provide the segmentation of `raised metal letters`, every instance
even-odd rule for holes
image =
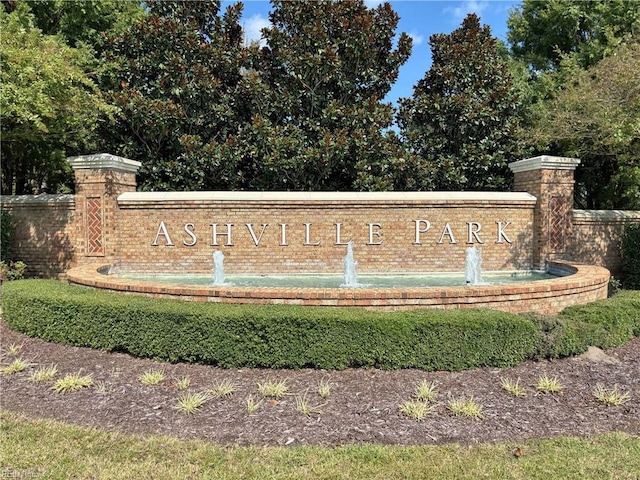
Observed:
[[[457,244],[453,226],[448,221],[443,226],[438,240],[434,242],[435,238],[429,233],[433,225],[428,219],[416,219],[407,224],[407,237],[413,236],[413,245],[420,246],[427,244],[434,244],[441,245],[445,243],[445,237],[448,237],[448,244]],[[225,223],[222,229],[218,223],[211,223],[211,246],[220,246],[220,236],[227,237],[224,246],[234,247],[233,232],[234,223]],[[366,245],[382,245],[384,241],[383,224],[379,222],[370,222],[363,225],[367,230],[368,235]],[[260,246],[264,236],[267,242],[269,238],[273,239],[273,235],[265,234],[269,230],[270,223],[261,223],[258,233],[252,223],[245,223],[248,232],[248,236],[256,247]],[[484,244],[481,234],[483,227],[480,222],[471,221],[466,223],[467,244]],[[159,246],[163,243],[167,246],[176,246],[172,240],[167,226],[164,221],[160,221],[154,238],[150,246]],[[322,230],[312,237],[313,223],[298,224],[297,229],[304,228],[304,246],[320,246],[323,240]],[[197,245],[198,239],[195,222],[188,222],[183,224],[182,229],[185,235],[182,239],[182,245],[186,247],[193,247]],[[496,221],[496,244],[511,244],[512,240],[507,234],[506,229],[513,223],[509,221]],[[352,239],[347,240],[342,237],[343,222],[335,222],[335,240],[333,244],[337,246],[347,245]],[[289,226],[296,228],[296,224],[278,223],[280,230],[279,246],[288,246],[287,235]],[[462,227],[458,226],[456,231],[461,234]]]

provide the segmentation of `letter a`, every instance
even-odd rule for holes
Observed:
[[[150,245],[154,246],[158,246],[158,241],[160,236],[164,236],[165,237],[166,245],[169,246],[174,246],[174,244],[171,240],[164,222],[162,221],[161,221],[156,235],[152,244]]]

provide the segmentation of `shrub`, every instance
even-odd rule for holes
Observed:
[[[583,352],[590,346],[596,346],[603,349],[621,345],[635,335],[640,335],[640,295],[632,291],[624,291],[610,298],[589,304],[570,307],[559,314],[560,322],[564,322],[564,331],[556,339],[556,349],[560,355],[570,355]]]
[[[517,315],[487,310],[466,310],[450,311],[426,309],[407,312],[375,312],[358,309],[337,309],[274,305],[270,306],[213,304],[153,298],[107,292],[72,286],[51,280],[24,280],[4,285],[5,320],[10,326],[29,335],[61,343],[127,353],[168,361],[198,362],[226,367],[313,368],[342,369],[349,367],[418,368],[426,370],[459,370],[484,366],[508,366],[518,364],[533,354],[536,347],[535,327],[531,321]]]
[[[631,224],[626,227],[622,244],[622,252],[624,279],[624,287],[630,289],[640,289],[640,224]]]
[[[24,277],[24,273],[26,268],[26,264],[20,261],[16,262],[11,262],[7,265],[4,261],[0,261],[0,281],[20,280]]]
[[[377,312],[358,309],[339,309],[275,305],[241,305],[215,304],[150,298],[72,286],[53,280],[22,280],[5,284],[3,288],[4,318],[9,325],[25,334],[60,343],[126,353],[167,361],[197,362],[228,367],[303,368],[343,369],[348,367],[415,368],[426,370],[459,370],[488,366],[505,367],[515,365],[527,359],[555,358],[582,353],[591,345],[606,348],[621,345],[640,332],[640,292],[624,291],[611,298],[590,304],[570,307],[557,316],[517,315],[482,309],[454,310],[421,309],[404,312]]]
[[[13,218],[10,212],[6,211],[0,211],[0,281],[15,280],[22,279],[26,268],[26,264],[20,261],[14,261],[12,246],[14,230],[14,225]]]

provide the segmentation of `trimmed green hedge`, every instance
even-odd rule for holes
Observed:
[[[605,349],[621,345],[625,343],[634,336],[640,336],[640,292],[628,291],[623,291],[610,298],[588,304],[569,307],[556,316],[541,316],[533,314],[524,315],[534,323],[538,331],[538,344],[533,358],[537,359],[550,358],[558,358],[582,353],[587,350],[590,345]]]
[[[622,245],[623,272],[624,274],[623,281],[625,288],[634,289],[640,289],[640,224],[631,224],[626,226],[623,238]]]
[[[126,353],[168,361],[198,362],[226,367],[311,368],[342,369],[349,367],[416,368],[427,370],[459,370],[488,366],[504,367],[518,364],[527,359],[559,357],[581,353],[591,345],[606,348],[623,344],[634,335],[640,335],[640,292],[623,292],[610,299],[568,309],[556,316],[517,315],[489,310],[453,310],[421,309],[404,312],[376,312],[359,309],[283,306],[235,305],[189,302],[114,293],[67,285],[54,280],[23,280],[3,284],[3,310],[6,323],[25,334],[60,343]]]
[[[517,315],[487,310],[446,311],[427,309],[405,312],[375,312],[358,309],[340,309],[285,306],[245,306],[189,302],[112,293],[67,285],[58,281],[24,280],[5,284],[3,290],[4,318],[10,326],[26,334],[61,343],[129,353],[133,355],[172,361],[198,362],[226,367],[313,368],[342,369],[349,367],[418,368],[429,370],[458,370],[486,366],[506,366],[518,364],[530,356],[536,344],[535,330],[531,322]]]

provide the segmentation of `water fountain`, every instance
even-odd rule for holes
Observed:
[[[465,279],[467,285],[480,285],[485,284],[482,279],[482,260],[481,251],[475,246],[466,248],[465,269]]]
[[[357,263],[354,258],[353,245],[353,241],[349,241],[347,244],[347,252],[343,260],[344,276],[344,280],[340,287],[349,287],[353,288],[365,286],[364,284],[359,284],[356,271]]]
[[[224,255],[222,251],[216,250],[213,254],[213,281],[212,285],[217,286],[230,286],[234,284],[228,283],[226,281],[224,269]]]

